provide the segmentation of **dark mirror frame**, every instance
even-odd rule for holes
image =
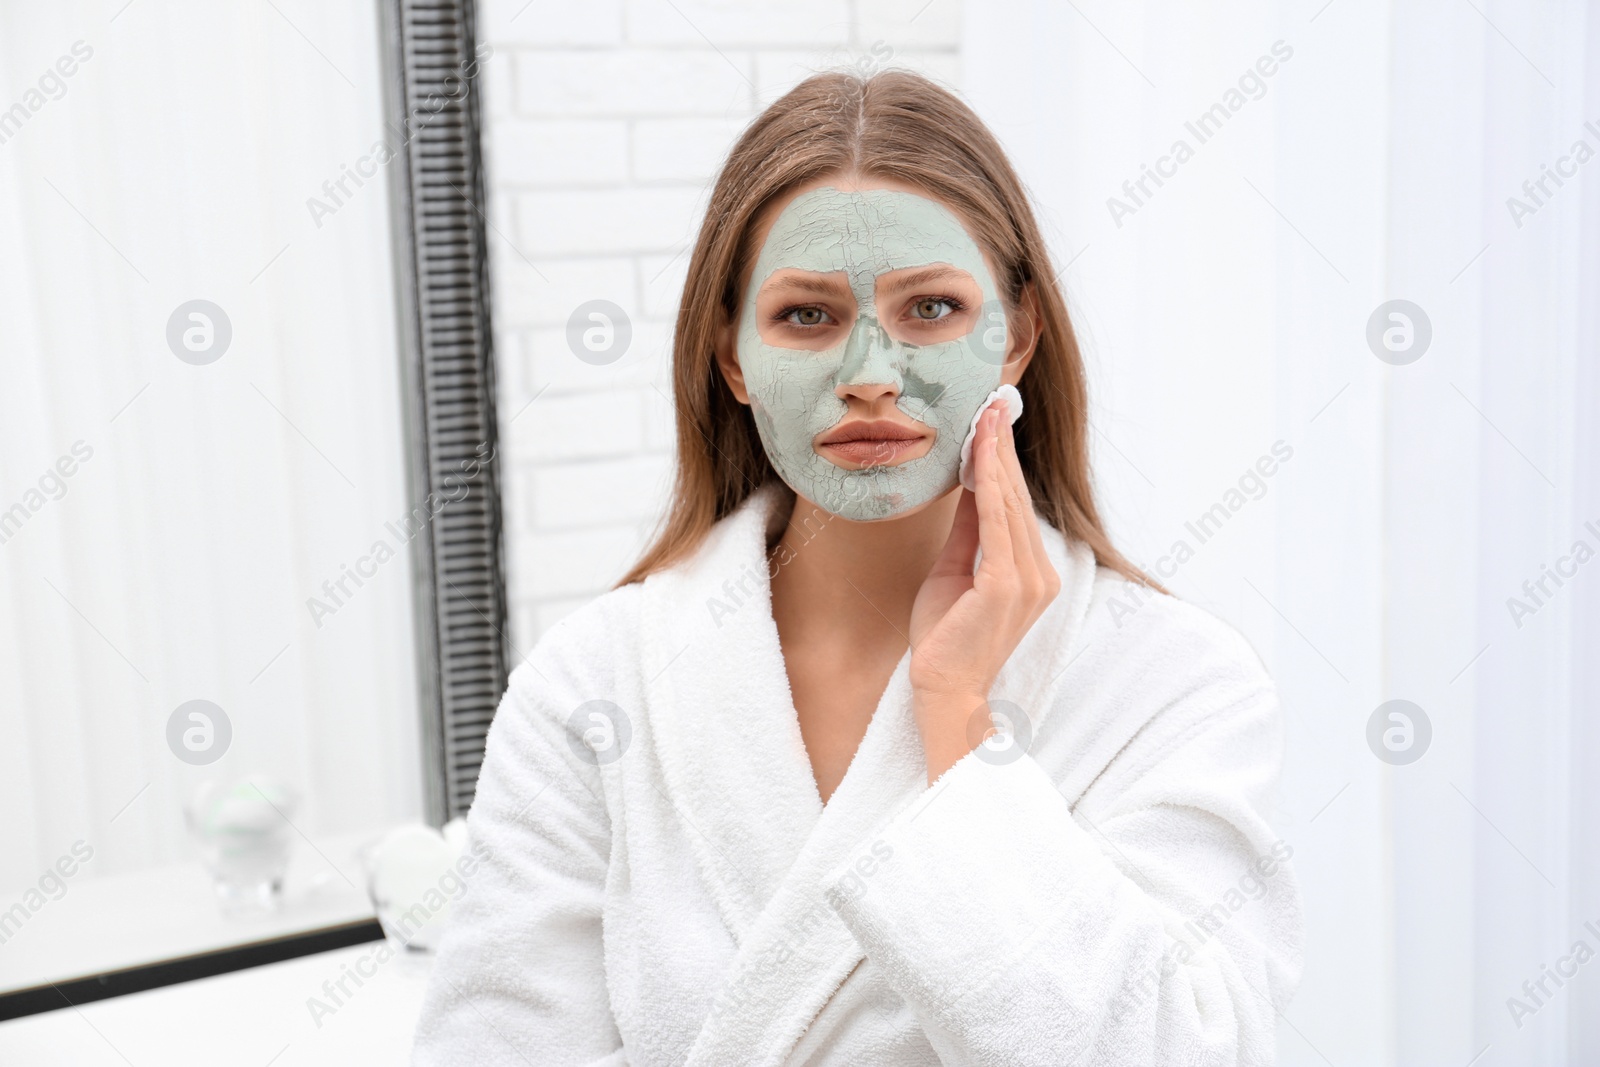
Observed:
[[[413,539],[412,569],[425,819],[436,827],[470,808],[490,721],[507,683],[508,641],[492,335],[490,317],[479,67],[490,51],[478,45],[474,0],[378,0],[382,60],[390,193],[408,502],[427,532]],[[0,1021],[378,940],[384,935],[375,918],[1,994]]]
[[[435,826],[466,812],[471,803],[489,725],[507,681],[506,597],[503,558],[495,378],[490,317],[479,68],[489,49],[476,43],[476,12],[473,0],[381,0],[390,130],[405,146],[391,163],[391,196],[411,502],[438,511],[413,557],[426,813]]]

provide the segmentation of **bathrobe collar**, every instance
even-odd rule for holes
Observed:
[[[799,728],[771,607],[767,541],[786,522],[793,498],[776,482],[763,486],[715,526],[693,556],[644,581],[648,721],[668,802],[685,824],[699,870],[738,949],[688,1063],[777,1063],[862,958],[860,947],[822,895],[828,873],[927,788],[925,756],[912,714],[908,651],[897,664],[846,775],[825,807],[821,802]],[[1061,591],[1002,668],[990,695],[1025,708],[1035,733],[1050,710],[1049,689],[1071,660],[1089,603],[1096,562],[1085,544],[1069,540],[1041,519],[1044,546],[1062,581]]]

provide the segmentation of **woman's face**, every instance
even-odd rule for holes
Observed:
[[[957,486],[960,445],[981,402],[1001,383],[1007,349],[1005,311],[984,255],[956,216],[940,203],[902,187],[876,183],[861,187],[838,181],[803,188],[780,208],[764,237],[744,295],[736,338],[737,361],[766,453],[780,476],[798,495],[841,517],[865,522],[905,514]]]

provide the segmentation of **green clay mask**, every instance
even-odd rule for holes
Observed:
[[[940,496],[956,487],[962,442],[981,404],[1000,383],[1006,351],[1004,310],[980,249],[951,210],[928,198],[895,190],[844,191],[823,186],[794,198],[776,218],[754,265],[740,318],[738,357],[763,447],[781,479],[799,494],[836,515],[861,522],[892,517]],[[893,385],[897,410],[935,436],[928,452],[915,458],[850,469],[825,456],[814,441],[845,419],[850,406],[837,392],[842,385]],[[817,320],[818,312],[800,310],[779,323],[771,322],[772,308],[757,312],[762,287],[798,276],[831,275],[841,298],[819,302],[844,311],[826,337],[829,347],[808,346],[799,325]],[[968,274],[964,288],[982,293],[942,329],[903,315],[909,300],[936,297],[944,291],[937,280],[899,289],[883,275],[940,264]],[[808,308],[814,298],[798,297],[790,303]],[[879,295],[888,297],[880,315]]]

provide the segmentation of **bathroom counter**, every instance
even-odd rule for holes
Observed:
[[[406,1063],[430,960],[398,955],[379,963],[380,941],[0,1023],[0,1063],[47,1067],[124,1067],[156,1063],[168,1067],[311,1067]],[[336,987],[343,978],[344,994]]]
[[[0,955],[0,993],[88,976],[373,919],[374,913],[366,893],[357,850],[380,835],[365,833],[320,838],[313,842],[298,839],[286,874],[281,906],[275,913],[233,919],[221,913],[210,877],[196,860],[96,878],[70,878],[60,899],[49,899],[19,923],[8,927]]]

